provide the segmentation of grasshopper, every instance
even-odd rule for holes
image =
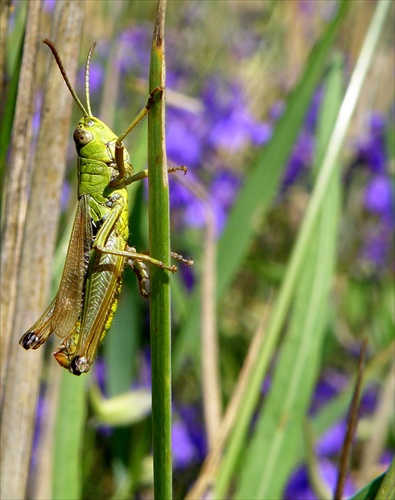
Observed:
[[[88,54],[85,69],[86,109],[79,99],[68,78],[58,52],[51,41],[44,39],[44,43],[50,48],[71,95],[83,114],[76,126],[73,136],[78,157],[78,204],[59,290],[49,306],[33,326],[21,338],[19,343],[26,349],[37,349],[54,333],[63,339],[57,350],[53,353],[59,364],[75,375],[89,371],[100,345],[111,326],[116,310],[125,267],[129,266],[137,275],[141,296],[148,298],[149,277],[144,263],[147,262],[172,272],[178,270],[175,265],[168,266],[146,254],[140,253],[128,245],[128,195],[126,186],[148,176],[147,169],[135,174],[127,151],[122,141],[149,111],[155,99],[164,90],[158,87],[151,92],[145,107],[130,124],[123,134],[118,136],[104,123],[92,115],[89,94],[89,69],[91,56],[96,44],[92,45]],[[188,265],[193,265],[192,261],[172,252],[172,257]],[[168,171],[185,170],[185,167],[176,167]]]

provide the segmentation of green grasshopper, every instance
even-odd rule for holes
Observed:
[[[137,275],[141,294],[148,299],[149,279],[144,261],[175,273],[177,266],[169,266],[145,254],[139,253],[128,245],[128,195],[126,186],[147,176],[148,172],[144,170],[135,174],[127,151],[121,142],[149,111],[156,97],[163,91],[158,87],[150,94],[146,106],[131,123],[123,134],[118,137],[101,121],[92,115],[89,96],[89,71],[90,61],[95,44],[91,46],[87,57],[85,73],[87,110],[82,104],[68,78],[59,55],[51,40],[42,40],[51,50],[72,97],[83,113],[74,131],[73,137],[78,155],[78,204],[62,276],[58,292],[47,309],[33,326],[21,338],[19,343],[26,349],[37,349],[54,333],[64,340],[53,354],[59,364],[75,375],[89,371],[99,346],[110,328],[115,314],[125,267],[129,266]],[[192,266],[192,261],[172,252],[172,257]],[[186,171],[185,167],[176,167],[168,171],[182,170]]]

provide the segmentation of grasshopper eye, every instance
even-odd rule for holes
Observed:
[[[90,132],[81,128],[77,127],[74,132],[73,137],[74,140],[77,146],[83,146],[87,144],[91,141],[93,140],[93,134]]]

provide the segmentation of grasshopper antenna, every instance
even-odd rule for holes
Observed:
[[[43,43],[45,43],[50,49],[56,61],[60,71],[67,86],[73,98],[83,113],[84,116],[92,116],[91,113],[89,115],[82,103],[78,97],[69,80],[61,59],[57,50],[51,41],[47,39],[43,39]],[[90,53],[89,51],[88,58],[91,53],[95,44],[91,48]],[[90,112],[90,106],[88,100],[88,108]],[[88,67],[89,69],[89,64]]]
[[[86,102],[89,115],[90,116],[92,116],[91,108],[90,103],[90,87],[89,83],[90,69],[90,64],[91,58],[93,51],[96,46],[96,42],[94,42],[91,46],[88,53],[86,62],[85,73],[85,86]]]

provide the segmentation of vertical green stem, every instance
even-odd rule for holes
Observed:
[[[151,294],[151,338],[152,384],[153,455],[154,465],[154,499],[170,499],[172,495],[171,419],[171,336],[170,313],[170,289],[168,272],[151,266],[150,274]],[[149,212],[150,255],[168,264],[170,259],[169,198],[168,177],[165,144],[164,119],[165,115],[164,102],[164,93],[153,106],[148,117],[148,126]],[[150,74],[150,91],[159,86],[165,87],[164,42],[164,27],[166,0],[159,0],[152,47]]]

